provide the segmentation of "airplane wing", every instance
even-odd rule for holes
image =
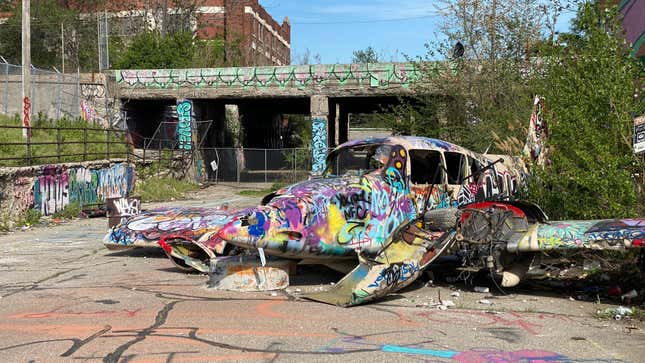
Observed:
[[[361,304],[377,299],[411,284],[430,263],[453,243],[455,235],[454,229],[447,232],[433,232],[425,231],[416,226],[415,221],[406,224],[399,228],[390,238],[383,249],[373,258],[368,258],[359,254],[359,265],[330,289],[326,291],[304,295],[303,297],[312,300],[345,307]]]

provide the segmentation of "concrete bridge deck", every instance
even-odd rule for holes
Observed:
[[[217,98],[280,97],[305,97],[315,95],[321,95],[337,97],[358,96],[387,96],[410,92],[410,85],[421,78],[419,67],[413,63],[376,63],[374,64],[345,64],[282,66],[268,67],[246,67],[186,69],[132,70],[116,70],[115,77],[119,97],[133,99],[176,98]]]

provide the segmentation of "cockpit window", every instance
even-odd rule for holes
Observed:
[[[330,155],[325,175],[331,176],[334,175],[340,176],[349,173],[355,173],[359,174],[372,171],[379,169],[388,162],[391,146],[383,144],[371,144],[367,145],[356,145],[340,149]]]
[[[446,161],[446,166],[448,178],[448,184],[462,184],[463,180],[466,162],[466,158],[464,154],[453,152],[444,152],[444,156]]]
[[[431,150],[410,150],[409,152],[411,164],[411,182],[415,184],[443,184],[443,177],[444,173],[442,169],[441,153],[439,151]]]

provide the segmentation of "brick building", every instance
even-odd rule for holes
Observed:
[[[205,39],[222,38],[231,43],[239,42],[243,65],[285,65],[290,63],[290,25],[287,17],[280,25],[256,0],[206,0],[168,1],[166,9],[166,2],[161,1],[123,0],[110,0],[104,9],[94,9],[94,11],[106,10],[112,24],[118,23],[117,29],[124,35],[134,34],[146,27],[150,29],[162,28],[165,20],[167,31],[176,30],[177,26],[192,30],[198,38]],[[186,19],[181,9],[188,9],[191,14],[191,19]]]
[[[259,4],[258,0],[107,0],[104,5],[82,0],[67,0],[59,2],[66,6],[76,8],[81,14],[81,18],[95,17],[97,13],[108,15],[110,33],[128,37],[135,35],[145,29],[156,29],[170,32],[180,29],[193,31],[198,38],[205,39],[223,38],[230,44],[239,44],[243,65],[290,65],[290,23],[286,16],[280,24]],[[0,23],[11,14],[6,12],[4,16],[0,15]]]

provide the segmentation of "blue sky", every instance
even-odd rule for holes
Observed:
[[[383,61],[405,61],[405,55],[414,57],[426,54],[424,43],[437,40],[441,20],[436,11],[436,1],[425,0],[261,0],[260,4],[280,23],[285,15],[291,20],[291,55],[293,61],[308,48],[312,54],[319,54],[323,63],[351,63],[352,52],[372,46]],[[559,30],[567,30],[569,21],[573,17],[573,13],[565,13],[561,18],[558,26]]]

